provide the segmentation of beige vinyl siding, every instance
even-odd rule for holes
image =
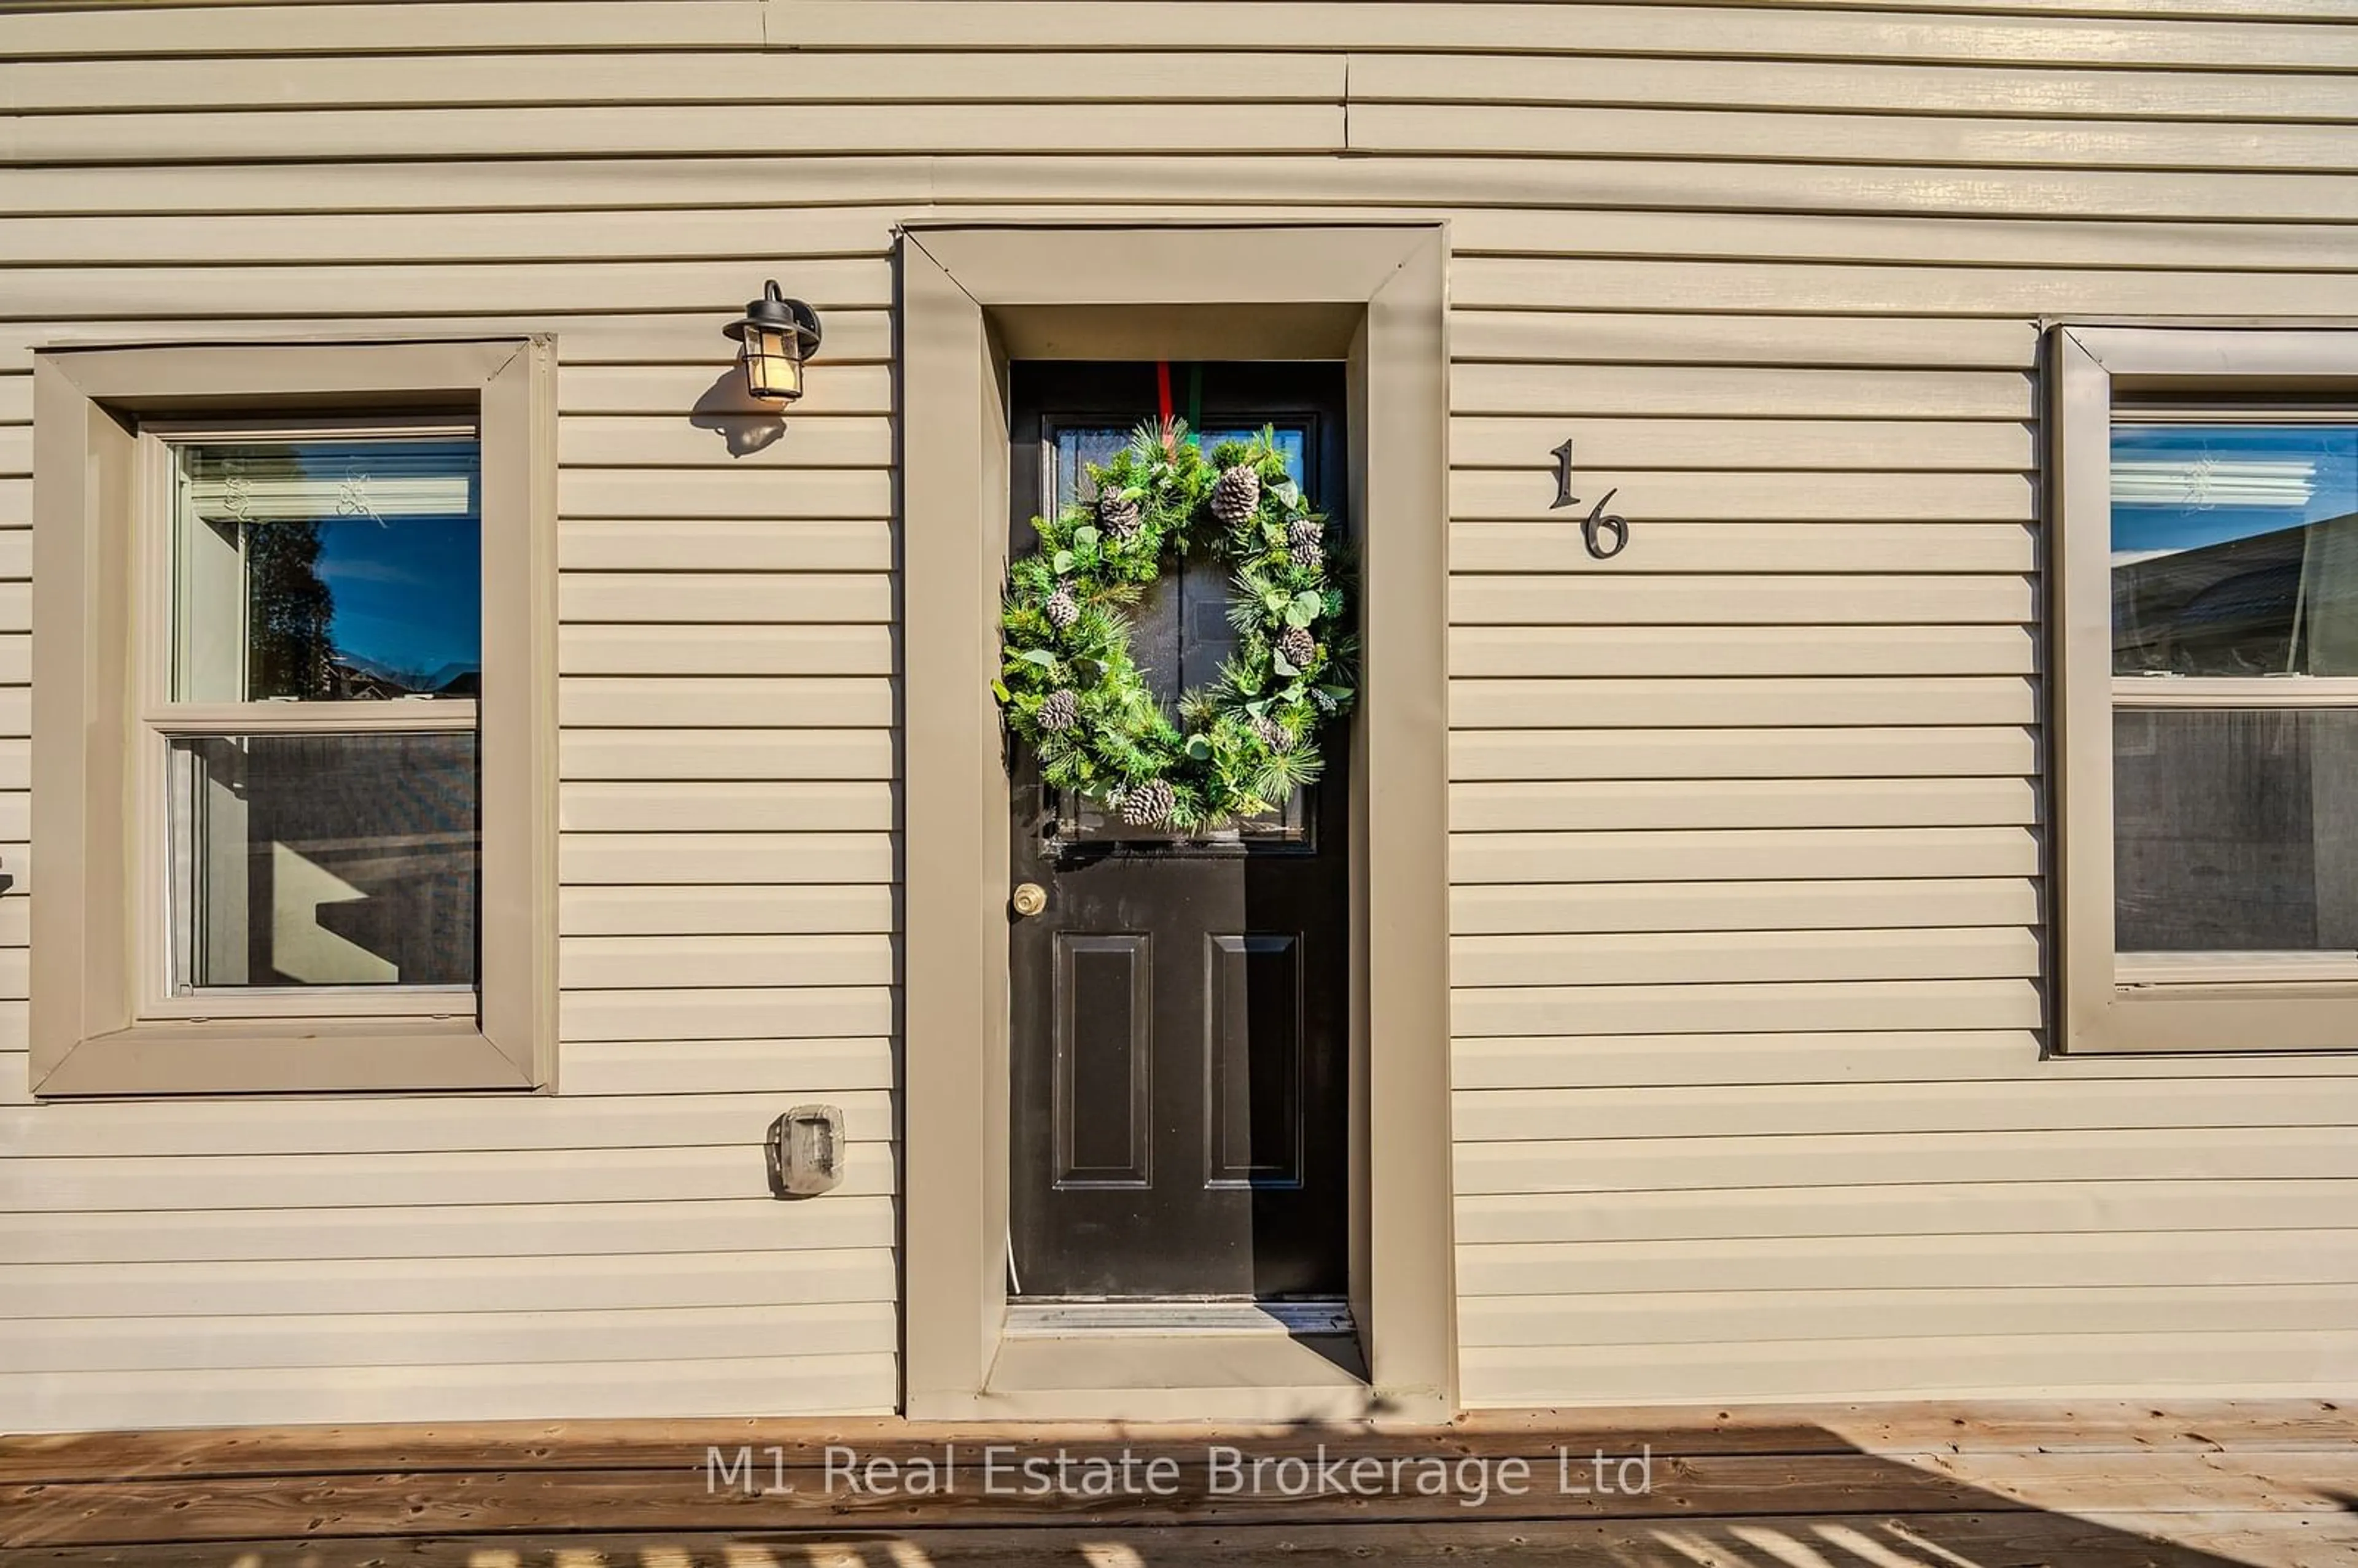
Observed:
[[[530,225],[350,219],[301,295],[285,264],[307,250],[262,213],[249,230],[159,328],[153,221],[117,225],[122,304],[99,310],[78,266],[14,273],[7,369],[22,373],[26,345],[64,338],[341,332],[349,302],[365,298],[383,330],[482,331],[500,297],[560,336],[561,1056],[557,1097],[73,1106],[7,1112],[0,1180],[9,1350],[0,1357],[0,1407],[16,1428],[315,1419],[891,1410],[898,1397],[892,1078],[895,868],[887,218],[858,212],[859,241],[769,242],[775,271],[818,249],[832,351],[787,439],[741,460],[682,416],[730,368],[719,324],[762,280],[759,264],[713,263],[683,295],[668,267],[640,270],[637,300],[611,267],[589,265],[569,297],[540,285],[568,265],[562,234],[510,246]],[[778,1112],[810,1099],[843,1106],[852,1139],[846,1184],[819,1203],[769,1198],[759,1141]],[[29,441],[20,424],[0,444],[0,497],[21,524]],[[9,899],[0,985],[22,997],[23,902]],[[408,265],[402,235],[465,257],[468,281]],[[30,413],[20,373],[0,385],[6,417]],[[0,697],[0,726],[23,734],[22,689]],[[0,829],[24,838],[20,745],[15,801]],[[5,854],[19,890],[38,887],[17,853]],[[25,1099],[21,1051],[8,1098]]]
[[[892,1137],[897,897],[891,232],[909,217],[1448,219],[1452,236],[1451,899],[1462,1382],[1472,1405],[2071,1391],[2306,1391],[2358,1384],[2358,1057],[2041,1062],[2037,318],[2052,312],[2358,317],[2358,38],[2340,0],[1844,0],[1716,5],[519,0],[489,5],[96,5],[0,17],[0,1423],[13,1428],[889,1410],[897,1397]],[[26,1107],[25,969],[29,349],[63,341],[551,330],[559,345],[562,1054],[556,1097]],[[781,439],[740,456],[701,403],[727,391],[722,323],[771,276],[822,310],[827,346]],[[807,1204],[767,1198],[757,1141],[773,1115],[806,1099],[844,1105],[854,1141],[846,1187]],[[1547,505],[1552,447],[1574,439],[1584,498],[1617,488],[1632,544],[1601,564]]]

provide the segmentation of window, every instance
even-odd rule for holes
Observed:
[[[39,1093],[534,1087],[546,1082],[553,1028],[553,753],[546,345],[500,343],[98,351],[42,355],[38,399],[36,587],[46,611],[36,643],[34,1023]]]
[[[341,433],[284,438],[252,431],[162,435],[170,500],[169,537],[150,543],[148,564],[169,570],[170,625],[158,640],[143,746],[162,745],[161,797],[140,809],[142,821],[167,826],[168,964],[168,995],[151,1011],[210,1012],[225,990],[313,1007],[323,996],[446,1017],[476,985],[479,825],[476,735],[481,626],[479,452],[472,427],[410,435]]]
[[[2069,1050],[2309,1049],[2358,1046],[2358,333],[2067,327],[2056,338],[2060,495],[2056,585],[2060,689],[2061,988]]]

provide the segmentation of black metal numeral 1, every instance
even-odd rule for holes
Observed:
[[[1576,503],[1578,498],[1571,495],[1574,442],[1570,438],[1552,451],[1552,455],[1557,459],[1557,497],[1551,504],[1551,511]]]

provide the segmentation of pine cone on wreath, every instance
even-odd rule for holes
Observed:
[[[1305,628],[1291,627],[1278,638],[1275,645],[1277,653],[1297,669],[1305,667],[1315,654],[1316,643],[1311,633]]]
[[[1297,741],[1292,731],[1278,722],[1266,717],[1260,717],[1251,719],[1250,727],[1254,734],[1272,751],[1281,753],[1290,752]]]
[[[1259,472],[1249,465],[1238,464],[1220,471],[1214,484],[1209,503],[1213,514],[1222,524],[1233,527],[1249,519],[1258,507],[1260,492],[1260,481]]]
[[[1297,548],[1307,546],[1323,547],[1324,525],[1315,518],[1304,517],[1296,519],[1288,526],[1288,544]]]
[[[1135,540],[1142,529],[1142,514],[1138,501],[1125,498],[1120,491],[1109,488],[1098,492],[1096,502],[1096,512],[1098,523],[1105,535],[1118,545],[1126,546]]]
[[[1161,827],[1169,821],[1176,807],[1175,791],[1165,780],[1154,779],[1125,791],[1119,799],[1120,814],[1127,826],[1141,827]]]
[[[1291,563],[1296,569],[1306,572],[1314,572],[1322,569],[1324,565],[1324,553],[1320,544],[1314,543],[1296,543],[1290,548],[1289,557]]]
[[[1060,585],[1045,600],[1043,607],[1045,617],[1055,628],[1060,631],[1069,628],[1080,616],[1080,605],[1067,586]]]
[[[1076,692],[1068,688],[1061,688],[1050,694],[1043,702],[1038,711],[1037,724],[1044,732],[1061,732],[1072,729],[1078,721],[1078,697]]]

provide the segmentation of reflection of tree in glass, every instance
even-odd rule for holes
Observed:
[[[318,520],[288,521],[249,525],[246,530],[249,605],[249,691],[255,697],[287,696],[316,699],[334,697],[330,629],[333,615],[333,595],[316,569],[322,550],[321,525]]]

